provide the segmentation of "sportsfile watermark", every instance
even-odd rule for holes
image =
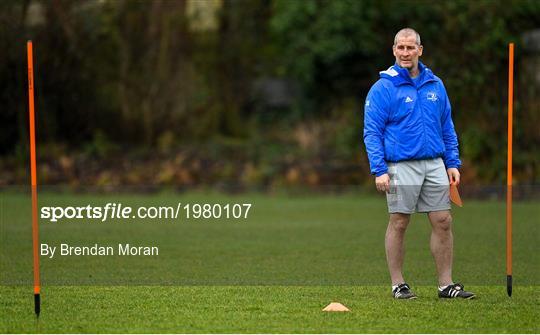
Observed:
[[[216,203],[183,203],[179,202],[174,206],[139,206],[135,207],[114,202],[110,202],[102,206],[97,206],[89,204],[85,206],[44,206],[40,208],[40,219],[44,222],[50,223],[65,222],[82,219],[91,220],[88,222],[105,222],[109,220],[120,219],[159,219],[163,222],[168,222],[167,219],[178,220],[201,219],[247,219],[252,208],[252,203],[228,203],[224,204]]]
[[[124,189],[117,193],[60,191],[50,187],[42,187],[38,196],[37,216],[39,229],[38,253],[41,283],[44,287],[54,285],[220,285],[378,285],[388,282],[384,238],[388,222],[388,195],[374,191],[370,193],[332,192],[276,193],[235,192],[230,194],[214,192],[177,192]],[[454,268],[458,279],[468,285],[500,285],[504,279],[505,253],[505,210],[503,197],[506,187],[475,189],[460,186],[464,207],[452,206],[454,249]],[[0,195],[0,285],[32,285],[33,243],[31,192],[6,188]],[[519,285],[538,285],[540,274],[538,251],[540,227],[536,220],[540,215],[539,188],[514,188],[516,200],[513,213],[515,222],[520,222],[514,228],[514,273],[519,274]],[[432,285],[436,281],[435,266],[429,247],[431,227],[427,214],[412,214],[406,237],[408,253],[406,275],[414,285]],[[427,204],[438,200],[432,193],[424,194],[420,191],[418,197]],[[472,197],[473,191],[483,198]],[[486,243],[478,243],[479,236]]]

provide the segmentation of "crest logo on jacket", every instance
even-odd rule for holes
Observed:
[[[428,92],[427,95],[427,99],[432,101],[434,102],[438,100],[438,98],[435,92]]]

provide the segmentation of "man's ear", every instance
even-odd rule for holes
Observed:
[[[423,50],[423,46],[421,45],[420,44],[419,49],[418,56],[422,56]]]
[[[394,56],[397,57],[396,53],[396,49],[395,45],[393,46],[392,47],[392,51]]]

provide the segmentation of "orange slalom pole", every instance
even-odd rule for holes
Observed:
[[[35,127],[34,94],[33,58],[33,48],[32,41],[27,41],[27,48],[28,72],[28,87],[29,109],[30,151],[31,179],[32,201],[32,222],[33,244],[33,262],[34,284],[34,303],[36,317],[39,317],[40,311],[40,280],[39,257],[39,236],[37,198],[37,184],[36,161]]]
[[[506,259],[507,277],[507,290],[508,296],[512,296],[512,159],[513,155],[512,151],[513,143],[513,92],[514,70],[514,43],[509,43],[509,62],[508,93],[508,133],[507,164],[507,186],[506,203],[507,207],[506,216],[506,253],[507,261]]]

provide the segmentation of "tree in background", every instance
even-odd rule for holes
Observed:
[[[204,155],[210,149],[214,158],[232,161],[241,159],[273,167],[295,163],[322,169],[334,166],[345,176],[363,169],[362,178],[368,178],[361,138],[362,106],[369,87],[378,77],[378,72],[393,63],[391,47],[394,33],[404,26],[412,26],[421,33],[425,50],[423,61],[444,79],[453,104],[454,117],[460,141],[465,177],[484,182],[502,182],[505,162],[505,122],[507,51],[507,41],[516,41],[516,179],[537,182],[540,171],[540,136],[534,125],[539,116],[539,87],[534,67],[538,59],[534,51],[525,51],[521,36],[540,27],[540,3],[535,0],[426,2],[422,1],[322,0],[290,1],[286,0],[234,1],[216,0],[140,1],[118,0],[20,0],[2,2],[0,16],[0,79],[3,83],[0,143],[0,153],[4,158],[19,157],[26,160],[26,65],[24,37],[34,39],[39,132],[42,156],[53,159],[65,152],[96,154],[103,159],[120,158],[136,151],[150,157],[158,151],[167,154],[192,148],[195,155]],[[287,95],[279,107],[268,107],[269,98],[259,99],[253,93],[261,88],[267,96]],[[269,175],[281,173],[279,168],[267,169]]]

